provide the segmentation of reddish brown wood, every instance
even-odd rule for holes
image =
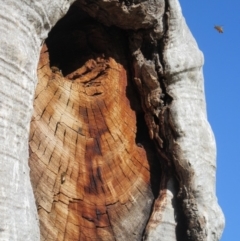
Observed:
[[[29,162],[31,170],[31,178],[40,220],[41,240],[124,240],[128,240],[139,240],[138,236],[134,237],[134,232],[141,234],[148,219],[153,197],[151,186],[150,165],[144,148],[135,143],[137,129],[136,124],[136,113],[131,108],[130,102],[126,95],[129,75],[125,66],[116,58],[99,54],[95,57],[86,58],[85,63],[79,65],[63,76],[58,66],[50,66],[48,46],[45,44],[42,49],[38,69],[38,76],[39,80],[36,90],[29,142],[30,156]]]

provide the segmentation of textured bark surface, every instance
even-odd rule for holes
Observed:
[[[10,0],[8,1],[1,1],[0,14],[0,86],[0,167],[0,211],[1,215],[0,222],[0,240],[9,240],[13,241],[26,240],[31,241],[39,240],[39,234],[38,217],[29,175],[28,156],[29,123],[31,119],[34,93],[37,81],[36,69],[39,59],[40,47],[42,40],[46,38],[48,33],[52,27],[67,11],[70,5],[73,1],[64,0],[52,1],[45,0],[39,1],[20,1]]]
[[[211,241],[219,240],[224,226],[224,218],[215,195],[215,140],[207,120],[206,112],[202,71],[203,57],[184,20],[178,0],[138,1],[77,1],[68,18],[62,19],[52,32],[43,47],[39,46],[56,21],[65,14],[69,5],[69,1],[43,1],[32,5],[25,1],[20,5],[9,2],[4,4],[1,10],[2,43],[0,68],[2,75],[0,80],[5,89],[0,93],[2,126],[2,139],[0,153],[3,166],[0,181],[2,187],[0,205],[4,218],[0,221],[3,240],[39,240],[35,207],[29,180],[27,161],[27,142],[34,90],[36,82],[36,68],[40,50],[42,48],[38,69],[39,82],[36,89],[33,114],[29,139],[29,163],[31,170],[31,179],[39,215],[42,240],[148,240],[174,241],[178,240]],[[14,14],[14,20],[3,17],[9,11]],[[83,11],[87,12],[94,19],[89,19]],[[14,28],[19,23],[20,28]]]

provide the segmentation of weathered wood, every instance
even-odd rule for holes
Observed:
[[[97,1],[95,5],[90,1],[79,1],[51,32],[42,51],[38,69],[39,81],[36,92],[30,138],[30,158],[31,176],[40,218],[42,240],[118,240],[173,241],[180,240],[203,241],[216,241],[220,239],[224,223],[224,218],[215,198],[215,142],[207,121],[201,67],[203,63],[202,55],[185,22],[178,1],[174,0],[160,1]],[[84,10],[109,28],[90,18],[79,9]],[[115,25],[125,30],[120,30],[110,25]]]
[[[85,63],[77,65],[74,70],[66,74],[67,70],[56,66],[51,66],[50,60],[55,50],[51,52],[50,48],[54,48],[49,40],[49,50],[45,43],[42,49],[38,69],[38,75],[39,81],[35,92],[34,109],[29,140],[31,177],[33,187],[41,225],[41,240],[140,240],[147,221],[149,217],[154,198],[150,180],[156,178],[149,172],[152,167],[150,162],[158,161],[156,155],[148,158],[144,147],[137,146],[136,139],[137,128],[136,123],[136,112],[132,110],[130,101],[126,95],[126,90],[132,87],[128,80],[129,73],[127,67],[127,62],[122,51],[123,47],[117,46],[118,42],[114,43],[116,36],[112,36],[112,46],[116,46],[113,53],[108,50],[103,54],[93,52],[89,56],[85,56]],[[82,32],[76,38],[83,38],[87,33]],[[81,62],[83,56],[79,53],[79,58],[75,62]],[[95,34],[99,34],[103,28],[99,27]],[[104,44],[109,48],[111,41]],[[90,42],[86,42],[86,46],[80,46],[87,48]],[[110,37],[105,33],[102,37]],[[73,42],[73,52],[76,51]],[[96,39],[96,46],[98,46],[98,39]],[[82,31],[87,29],[85,25]]]
[[[29,127],[37,78],[36,71],[40,50],[49,32],[59,19],[63,17],[74,0],[41,0],[37,1],[10,0],[2,2],[0,10],[0,86],[0,162],[1,166],[0,191],[0,235],[3,240],[39,241],[40,236],[39,231],[37,213],[32,190],[27,162],[29,150],[32,184],[34,189],[41,225],[42,240],[117,240],[174,241],[178,240],[207,241],[219,241],[224,225],[224,217],[217,201],[215,190],[216,165],[215,161],[216,153],[214,137],[207,120],[202,71],[203,57],[184,20],[178,0],[78,0],[70,12],[68,20],[62,19],[52,31],[42,51],[38,72],[40,81],[36,90],[35,107],[28,149]],[[97,21],[86,18],[86,13],[79,12],[79,7],[86,12]],[[135,90],[131,82],[135,81]],[[136,98],[138,91],[140,98]]]

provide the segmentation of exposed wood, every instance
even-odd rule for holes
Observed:
[[[217,201],[215,188],[216,166],[216,152],[214,136],[207,120],[202,70],[203,57],[183,18],[178,0],[78,0],[74,6],[82,9],[72,8],[65,23],[66,18],[61,19],[75,0],[41,0],[37,1],[10,0],[2,2],[0,10],[0,86],[0,162],[1,168],[0,191],[0,236],[2,240],[20,241],[39,241],[40,237],[37,214],[40,218],[42,240],[130,240],[159,241],[216,241],[220,240],[224,224],[224,217]],[[37,78],[36,70],[40,51],[43,46],[38,71],[40,81],[36,89],[35,109],[33,114],[29,145],[29,127]],[[28,162],[29,151],[32,183],[38,209],[38,215],[30,181]],[[82,10],[86,11],[94,20],[87,18]],[[44,46],[49,31],[52,30]],[[59,24],[52,29],[58,20]]]
[[[42,50],[38,71],[39,82],[36,91],[30,138],[30,162],[32,182],[40,217],[42,240],[111,240],[180,241],[184,240],[199,241],[218,241],[225,222],[215,196],[215,142],[207,121],[201,67],[203,63],[203,58],[182,16],[180,6],[176,0],[150,2],[119,1],[98,1],[95,5],[90,1],[79,1],[70,11],[67,17],[61,20],[51,32]],[[89,18],[80,8],[86,11],[101,22]],[[109,27],[113,24],[125,30]]]
[[[71,71],[56,66],[51,66],[48,48],[46,44],[42,48],[38,69],[38,75],[39,81],[35,92],[34,109],[29,140],[30,156],[31,179],[41,224],[41,240],[140,240],[143,231],[149,216],[154,197],[151,185],[154,180],[160,177],[160,168],[157,172],[159,177],[155,177],[150,171],[153,167],[154,162],[158,163],[157,157],[152,153],[148,158],[144,145],[140,148],[136,142],[137,127],[136,122],[136,112],[131,109],[131,104],[126,92],[133,93],[128,80],[129,73],[126,67],[127,63],[123,51],[116,46],[114,36],[112,45],[117,47],[113,54],[108,50],[103,54],[92,51],[89,56],[85,56],[86,61],[81,65],[83,59],[81,55],[74,62],[75,69]],[[82,38],[88,34],[83,32],[76,38]],[[98,34],[101,29],[96,27],[94,34]],[[83,48],[88,48],[90,42],[86,42],[86,46],[79,46]],[[130,97],[133,101],[137,102],[135,97]],[[87,29],[85,24],[83,29],[74,32]],[[110,47],[109,43],[105,42],[106,46]],[[48,43],[51,49],[51,42]],[[72,66],[68,66],[70,70]]]

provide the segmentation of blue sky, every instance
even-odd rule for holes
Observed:
[[[236,241],[240,240],[240,196],[239,192],[240,178],[240,86],[240,0],[210,0],[180,0],[183,14],[190,29],[205,57],[205,63],[203,68],[205,83],[205,90],[207,103],[208,119],[214,132],[217,144],[217,196],[226,218],[226,226],[221,241]],[[222,25],[224,30],[224,34],[220,34],[214,29],[214,25]]]

